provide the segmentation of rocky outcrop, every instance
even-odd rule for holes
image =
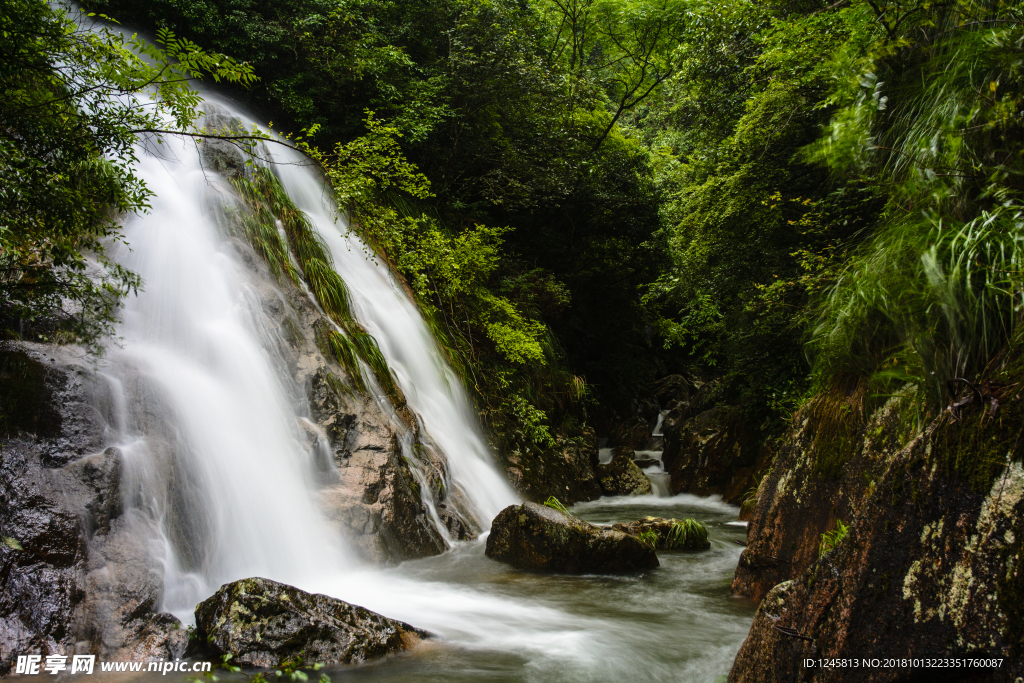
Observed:
[[[670,477],[670,489],[673,494],[684,492],[703,496],[715,494],[720,495],[728,502],[738,504],[751,484],[757,466],[758,444],[739,409],[725,406],[717,406],[691,417],[685,417],[680,413],[670,414],[663,425],[664,441],[663,464]]]
[[[747,546],[741,555],[732,588],[735,593],[759,600],[775,585],[798,576],[817,560],[822,534],[834,528],[838,519],[848,524],[862,506],[864,497],[876,484],[890,459],[899,448],[899,401],[894,399],[873,415],[867,424],[850,429],[837,427],[822,404],[811,404],[795,417],[792,429],[779,450],[771,469],[760,483],[756,502],[748,527]],[[850,396],[849,403],[858,400],[857,396]]]
[[[525,503],[519,506],[508,506],[494,519],[486,546],[486,555],[495,560],[509,564],[518,569],[542,572],[578,574],[628,573],[658,567],[659,563],[653,548],[624,532],[594,525],[568,514],[535,503]]]
[[[101,450],[107,422],[100,409],[105,401],[104,383],[73,348],[8,343],[0,351],[0,398],[6,418],[0,450],[0,675],[8,672],[16,654],[66,654],[81,651],[109,656],[122,649],[138,660],[172,658],[183,654],[184,633],[173,617],[153,614],[161,590],[159,568],[149,559],[152,552],[134,542],[133,519],[124,515],[121,491],[122,455],[116,448]],[[14,404],[33,406],[33,412],[23,411]]]
[[[932,670],[921,667],[804,669],[802,658],[1003,658],[1000,668],[975,671],[980,680],[1013,681],[1024,674],[1024,474],[1018,440],[1024,424],[1024,403],[1007,395],[999,408],[971,404],[943,415],[901,449],[899,403],[895,398],[860,430],[829,429],[827,435],[853,444],[846,449],[812,434],[828,426],[822,416],[804,415],[796,430],[788,467],[764,482],[751,530],[752,544],[744,553],[734,586],[756,592],[780,576],[786,578],[767,591],[749,636],[738,655],[729,678],[731,682],[966,680],[963,670]],[[847,535],[818,560],[819,535],[835,515],[851,521]],[[794,561],[786,570],[762,566],[781,557],[767,557],[795,546]],[[815,452],[818,471],[805,459]],[[802,454],[794,444],[805,443]]]
[[[445,465],[418,431],[417,420],[405,409],[400,411],[357,390],[348,370],[336,362],[323,336],[330,325],[305,293],[287,282],[276,282],[265,263],[240,241],[236,244],[255,273],[269,324],[273,324],[286,344],[280,351],[288,363],[296,384],[304,389],[310,410],[309,419],[301,425],[319,465],[324,511],[363,559],[376,564],[394,564],[409,559],[439,554],[447,548],[421,496],[426,485],[434,493],[441,522],[453,530],[452,537],[472,537],[480,529],[471,523],[446,483]]]
[[[615,496],[626,495],[646,495],[652,493],[652,486],[650,480],[634,462],[630,452],[618,451],[609,464],[599,464],[596,469],[599,483],[602,491],[605,495]]]
[[[212,137],[198,140],[202,160],[205,167],[229,179],[237,178],[246,175],[249,156],[245,143]],[[245,133],[241,119],[232,116],[227,112],[207,102],[204,107],[209,110],[202,120],[204,128],[210,135],[230,137],[230,136]]]
[[[655,548],[659,550],[705,550],[711,547],[706,527],[689,519],[688,524],[684,524],[682,520],[661,518],[649,516],[643,519],[627,523],[616,523],[612,525],[613,529],[638,537],[642,534],[653,534],[655,539]]]
[[[563,433],[555,435],[556,447],[550,451],[540,454],[524,449],[504,454],[503,460],[509,480],[520,494],[529,500],[542,501],[553,495],[567,504],[598,499],[602,492],[595,471],[598,450],[596,437],[592,429],[586,428],[578,435],[572,438]]]
[[[430,635],[424,631],[365,609],[322,594],[310,594],[288,585],[261,578],[249,578],[224,585],[212,596],[196,607],[196,631],[198,638],[219,655],[230,654],[233,662],[245,666],[270,668],[280,666],[286,661],[300,659],[304,665],[323,664],[349,664],[368,661],[409,649]]]

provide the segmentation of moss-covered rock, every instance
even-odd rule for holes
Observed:
[[[526,503],[507,507],[494,519],[487,542],[486,553],[488,557],[509,564],[518,569],[544,572],[577,574],[588,573],[626,573],[655,568],[660,566],[653,547],[624,532],[594,525],[571,515],[537,504]]]
[[[652,533],[655,540],[655,548],[659,550],[705,550],[711,547],[706,527],[695,520],[686,520],[659,518],[649,516],[643,519],[627,523],[613,523],[612,528],[640,538]]]
[[[503,453],[502,458],[509,480],[517,491],[527,500],[542,501],[553,495],[568,504],[598,499],[602,492],[597,480],[594,467],[597,461],[598,448],[593,429],[588,427],[572,437],[564,433],[555,433],[556,444],[553,449],[538,453],[525,448]]]
[[[222,586],[215,594],[198,605],[195,612],[197,635],[217,654],[231,654],[233,662],[244,666],[273,667],[300,657],[304,665],[323,664],[345,664],[363,662],[408,649],[431,635],[426,632],[358,606],[321,594],[310,594],[288,585],[262,578],[248,578]]]
[[[651,482],[639,467],[632,460],[630,452],[620,452],[615,455],[610,463],[597,465],[597,474],[601,489],[604,494],[613,496],[624,495],[646,495],[652,493]]]

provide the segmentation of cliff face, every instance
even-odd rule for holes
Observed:
[[[735,660],[730,682],[960,680],[1013,681],[1024,673],[1024,474],[1021,464],[1019,437],[1024,430],[1024,403],[1017,396],[1021,387],[1007,383],[1001,406],[973,401],[953,411],[948,410],[903,448],[899,448],[899,405],[893,400],[855,433],[846,434],[846,462],[829,461],[837,452],[821,439],[815,449],[812,431],[822,423],[805,415],[762,487],[750,531],[750,542],[737,571],[734,590],[763,599],[749,636]],[[961,669],[857,668],[812,669],[801,666],[804,658],[865,658],[986,657],[1003,658],[1001,668],[970,672]],[[818,560],[820,536],[837,518],[851,523],[847,536]]]

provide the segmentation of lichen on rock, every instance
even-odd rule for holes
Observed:
[[[326,595],[308,593],[291,586],[262,578],[248,578],[224,585],[212,596],[196,607],[196,630],[198,638],[217,655],[231,654],[233,662],[245,666],[271,668],[299,659],[303,665],[326,664],[350,664],[368,661],[409,649],[431,635],[425,631]]]

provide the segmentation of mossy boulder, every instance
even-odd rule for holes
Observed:
[[[646,495],[652,493],[651,482],[639,467],[633,461],[628,451],[620,451],[615,455],[610,463],[597,465],[597,471],[598,479],[602,492],[607,495]]]
[[[506,507],[494,520],[487,540],[486,553],[488,557],[509,564],[518,569],[542,572],[577,574],[629,573],[658,567],[659,563],[653,548],[625,532],[592,524],[571,515],[534,503]]]
[[[262,578],[249,578],[224,585],[212,596],[198,605],[195,612],[197,635],[218,655],[231,654],[233,662],[244,666],[275,667],[286,661],[301,658],[304,664],[345,664],[363,662],[408,649],[431,635],[407,624],[325,595],[308,593],[291,586]]]

